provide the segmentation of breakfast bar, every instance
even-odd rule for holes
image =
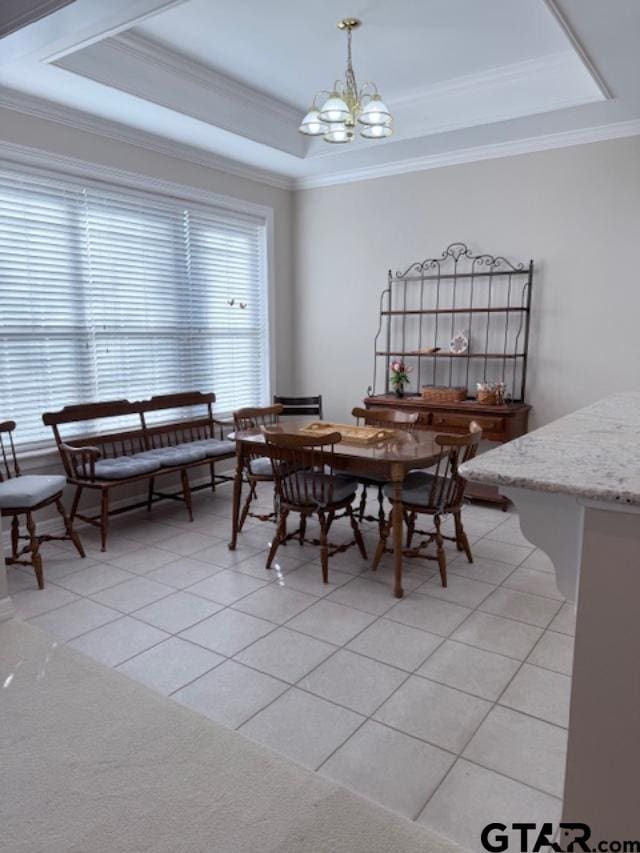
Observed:
[[[478,457],[462,468],[464,476],[475,482],[494,485],[517,506],[524,535],[549,555],[554,563],[558,588],[577,608],[576,636],[563,820],[587,823],[596,839],[634,838],[640,827],[640,797],[637,779],[640,757],[640,621],[638,611],[640,596],[640,391],[613,395]]]

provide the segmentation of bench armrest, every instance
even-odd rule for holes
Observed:
[[[64,443],[60,443],[59,447],[67,472],[73,476],[82,479],[91,480],[95,480],[95,463],[102,455],[101,451],[95,446],[75,447]]]

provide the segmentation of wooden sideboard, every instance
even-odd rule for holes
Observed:
[[[416,395],[410,395],[400,398],[394,395],[382,395],[366,397],[364,403],[367,408],[390,408],[419,413],[417,427],[421,429],[446,433],[463,433],[468,431],[470,422],[474,420],[483,428],[483,439],[498,443],[505,443],[526,433],[530,406],[523,403],[509,403],[498,406],[483,405],[474,400],[451,403],[439,403],[427,401]],[[497,487],[468,483],[467,494],[469,498],[497,503],[506,508],[508,501],[499,495]]]

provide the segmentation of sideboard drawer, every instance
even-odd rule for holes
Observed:
[[[467,431],[471,422],[475,420],[485,433],[502,433],[505,428],[505,423],[504,418],[497,417],[493,418],[484,416],[463,415],[432,413],[432,423],[434,427],[446,429],[451,428]]]

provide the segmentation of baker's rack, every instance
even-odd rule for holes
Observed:
[[[512,263],[502,256],[472,253],[466,243],[456,242],[449,245],[440,256],[413,263],[403,271],[388,272],[388,286],[380,296],[380,323],[375,339],[374,372],[370,395],[380,394],[381,376],[385,395],[390,391],[390,361],[401,359],[413,368],[411,393],[419,394],[423,385],[466,387],[468,399],[475,398],[477,382],[504,382],[507,401],[523,403],[525,396],[529,339],[531,296],[534,264]],[[469,340],[468,350],[460,353],[450,352],[451,341],[461,333]],[[423,351],[431,348],[439,348],[433,352]]]

